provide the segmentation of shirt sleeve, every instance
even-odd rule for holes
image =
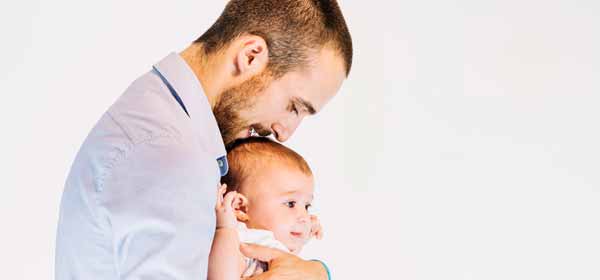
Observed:
[[[113,238],[112,242],[115,263],[120,279],[206,279],[209,252],[214,234],[215,222],[214,208],[216,200],[217,185],[219,181],[219,170],[216,161],[200,149],[192,149],[174,138],[162,136],[136,145],[126,157],[114,166],[105,183],[104,189],[98,201],[100,211],[110,227]]]

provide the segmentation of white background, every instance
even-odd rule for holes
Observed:
[[[320,115],[306,120],[288,144],[305,156],[317,174],[317,209],[326,228],[326,239],[309,243],[303,256],[323,259],[332,267],[334,279],[600,279],[600,1],[568,0],[487,0],[347,1],[340,2],[355,42],[354,69],[339,94]],[[54,243],[59,202],[65,177],[80,144],[99,117],[135,78],[171,51],[179,51],[209,27],[223,9],[224,1],[56,1],[4,1],[0,6],[0,90],[1,98],[0,193],[0,275],[7,279],[52,279]]]

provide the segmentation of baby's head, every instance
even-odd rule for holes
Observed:
[[[235,142],[228,150],[229,173],[220,180],[227,185],[227,191],[236,191],[246,197],[248,201],[247,205],[236,210],[236,215],[239,221],[243,222],[250,228],[268,230],[273,232],[276,239],[283,243],[293,253],[299,252],[310,236],[311,222],[308,210],[313,199],[314,183],[312,173],[307,163],[300,155],[288,148],[267,138],[261,137],[252,137]]]

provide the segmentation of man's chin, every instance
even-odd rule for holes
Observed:
[[[230,143],[227,143],[225,144],[229,144],[237,140],[243,139],[247,138],[251,136],[251,132],[249,128],[247,128],[245,129],[240,131],[232,137],[228,139],[230,139]]]
[[[229,145],[237,140],[245,139],[251,137],[266,137],[271,135],[272,134],[269,130],[262,129],[258,131],[253,128],[255,126],[250,126],[240,131],[232,137],[223,137],[225,142],[226,140],[225,138],[227,138],[229,141],[225,143],[225,145]]]

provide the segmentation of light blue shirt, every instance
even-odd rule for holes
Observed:
[[[209,254],[215,227],[214,205],[220,177],[227,172],[226,151],[212,110],[197,78],[187,64],[178,54],[172,53],[154,66],[153,70],[137,79],[100,119],[83,144],[75,159],[66,182],[61,204],[57,235],[55,273],[58,279],[206,279]]]

